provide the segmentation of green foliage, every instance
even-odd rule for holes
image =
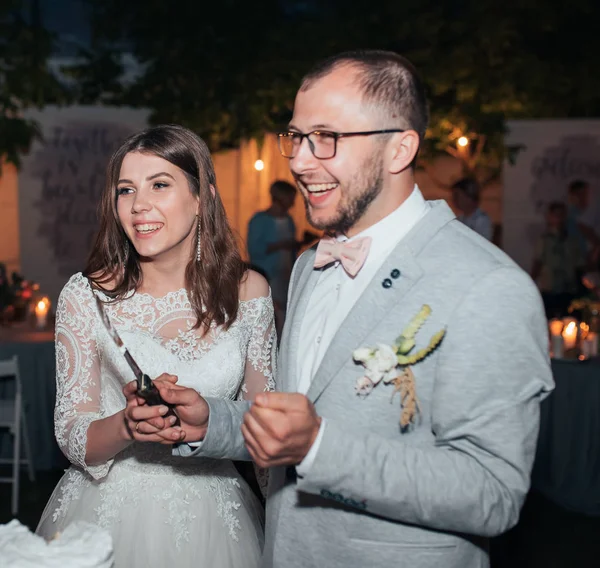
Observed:
[[[242,0],[223,0],[216,2],[146,0],[142,3],[111,0],[89,1],[94,11],[94,48],[87,56],[91,64],[78,69],[82,98],[151,108],[153,122],[176,122],[194,129],[216,149],[237,145],[241,138],[255,137],[285,125],[290,115],[295,91],[304,72],[318,59],[341,50],[365,47],[395,50],[414,62],[427,84],[431,110],[430,127],[423,154],[425,158],[441,151],[454,151],[457,138],[464,134],[481,144],[471,144],[474,162],[498,170],[505,156],[504,139],[506,119],[515,118],[600,116],[600,75],[593,72],[600,47],[600,37],[595,30],[600,14],[597,0],[574,0],[570,2],[523,0],[516,5],[489,0],[413,0],[399,1],[335,0],[315,2],[312,10],[283,11],[284,2],[274,0],[252,3]],[[128,49],[141,65],[142,72],[134,83],[122,87],[114,80],[120,71],[117,53]]]
[[[27,150],[34,138],[39,137],[40,133],[35,123],[22,117],[23,111],[29,107],[41,107],[47,104],[58,103],[65,99],[66,94],[63,88],[49,71],[47,65],[47,59],[51,52],[53,39],[51,35],[38,26],[27,23],[22,15],[22,2],[15,0],[5,0],[0,5],[0,156],[4,156],[8,162],[19,165],[19,154]]]

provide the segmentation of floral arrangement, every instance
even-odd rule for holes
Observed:
[[[354,361],[363,365],[366,370],[364,376],[358,379],[355,386],[356,394],[363,396],[369,395],[375,386],[381,382],[394,385],[393,397],[399,391],[402,410],[400,424],[404,428],[413,423],[420,410],[416,393],[415,379],[411,366],[424,359],[439,346],[445,334],[445,329],[440,330],[431,337],[427,346],[410,354],[416,346],[415,338],[419,330],[432,313],[429,305],[423,305],[420,311],[409,323],[392,345],[379,344],[375,347],[363,347],[355,350],[353,354]]]

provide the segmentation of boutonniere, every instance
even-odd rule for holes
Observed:
[[[392,345],[380,344],[373,348],[363,347],[355,350],[353,354],[354,361],[363,365],[366,370],[364,376],[358,379],[355,386],[356,393],[361,396],[368,396],[375,386],[381,382],[394,385],[393,397],[399,391],[402,410],[400,424],[404,428],[413,423],[416,416],[420,411],[418,400],[416,394],[415,378],[411,366],[422,360],[435,350],[441,342],[445,334],[445,329],[440,330],[432,336],[427,346],[411,354],[416,345],[415,336],[419,330],[431,314],[431,308],[424,304],[420,311],[411,321]]]

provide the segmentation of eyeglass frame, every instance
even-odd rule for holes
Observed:
[[[283,137],[291,134],[300,136],[300,142],[297,146],[298,150],[301,146],[304,139],[306,137],[311,152],[316,159],[322,160],[331,159],[335,157],[337,153],[337,143],[340,138],[360,136],[367,136],[379,134],[396,133],[406,132],[408,129],[385,129],[381,130],[348,132],[337,132],[325,130],[314,130],[308,133],[304,133],[296,131],[277,132],[279,150],[282,156],[288,159],[292,159],[296,156],[286,156],[281,147],[281,140]],[[334,143],[333,154],[326,158],[320,158],[315,155],[314,146],[309,137],[311,135],[320,133],[333,135]]]

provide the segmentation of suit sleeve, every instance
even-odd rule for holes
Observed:
[[[270,297],[261,297],[249,305],[243,317],[247,317],[251,320],[246,324],[250,330],[247,347],[247,355],[244,376],[238,400],[231,400],[215,397],[204,397],[209,406],[209,422],[205,438],[200,442],[178,445],[174,453],[183,456],[193,456],[246,461],[251,460],[240,429],[244,415],[248,410],[257,393],[275,390],[274,374],[275,376],[276,342],[273,307]]]
[[[388,439],[367,431],[349,431],[347,422],[328,417],[321,444],[311,468],[298,483],[299,490],[344,502],[381,517],[440,530],[491,536],[504,532],[516,523],[529,486],[539,426],[540,400],[554,387],[549,363],[547,326],[539,294],[527,275],[514,267],[501,267],[490,273],[477,282],[455,310],[448,323],[446,336],[439,352],[432,404],[432,427],[436,442],[429,447],[409,445],[402,438]]]
[[[209,406],[209,421],[206,436],[201,442],[190,444],[179,444],[173,447],[173,454],[185,457],[198,457],[218,459],[226,459],[244,461],[250,461],[251,457],[247,451],[241,430],[244,414],[248,411],[251,405],[251,401],[237,401],[214,397],[204,397]]]

